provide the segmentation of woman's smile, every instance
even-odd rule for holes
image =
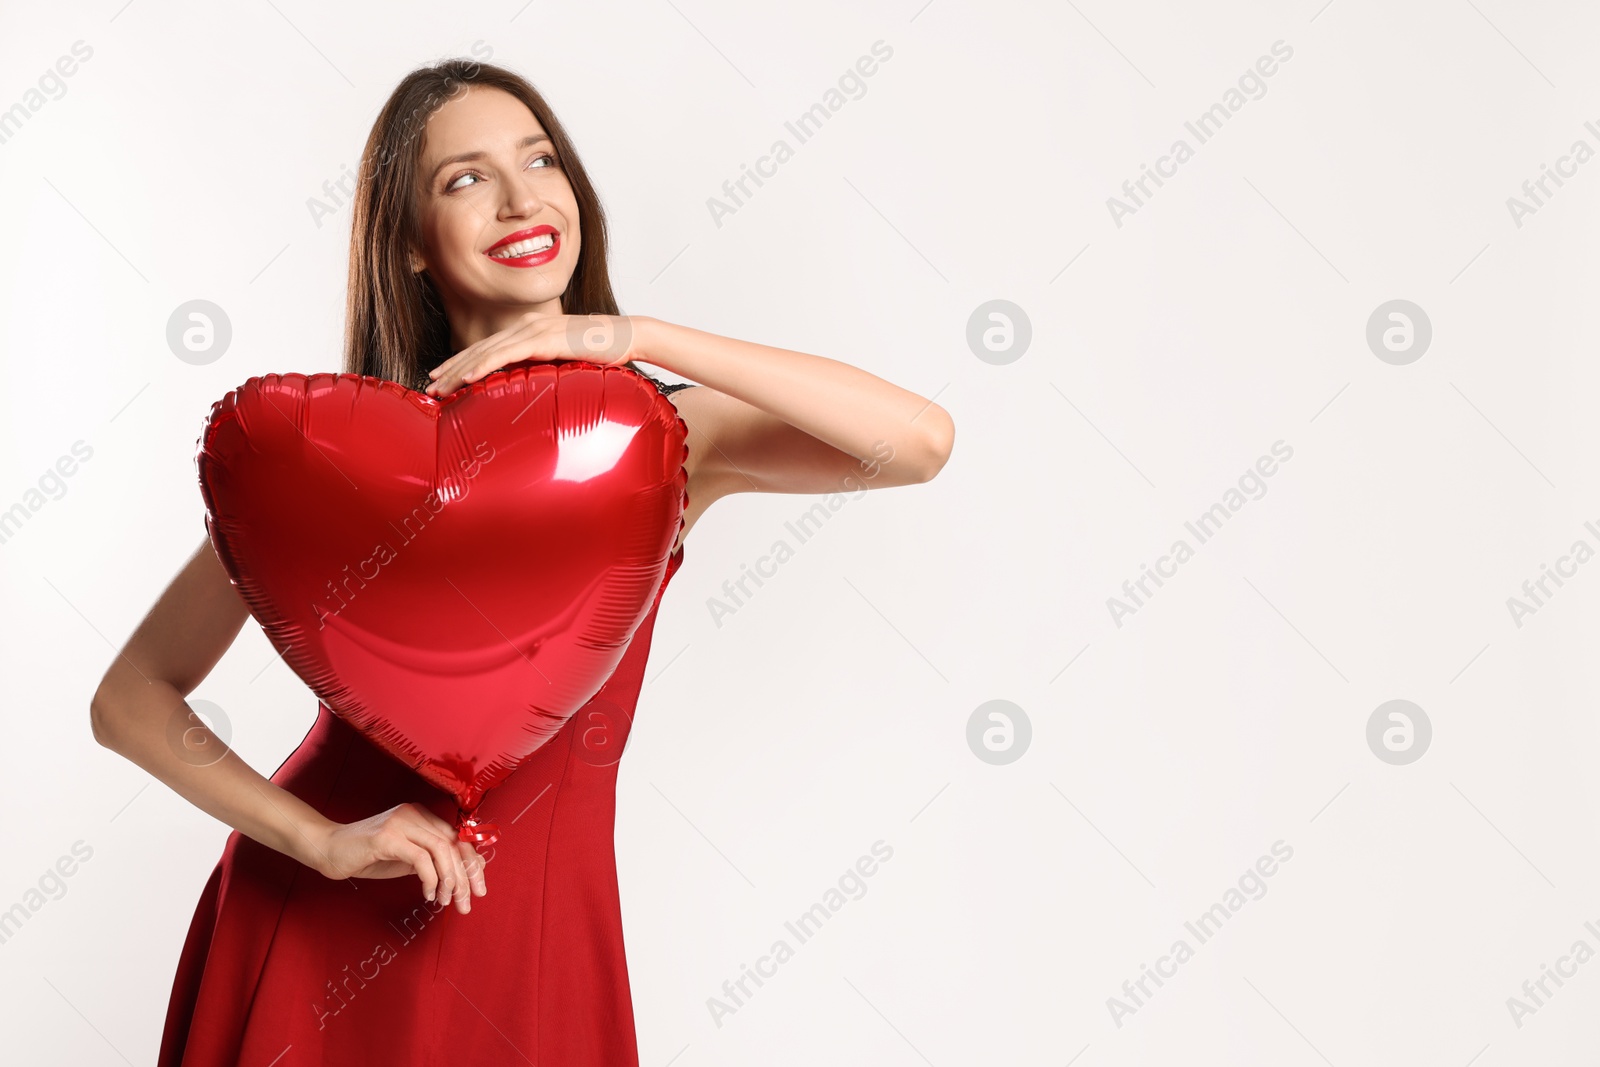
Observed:
[[[560,234],[553,226],[542,225],[513,232],[486,250],[484,254],[496,262],[511,267],[533,267],[540,266],[555,259],[560,250]]]

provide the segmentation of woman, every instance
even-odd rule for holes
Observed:
[[[484,854],[452,833],[453,802],[320,705],[313,729],[269,781],[211,736],[184,702],[241,631],[248,610],[205,540],[142,622],[100,684],[91,709],[95,736],[234,829],[201,897],[176,971],[159,1061],[165,1067],[235,1064],[438,1063],[636,1064],[635,1034],[622,937],[613,846],[615,769],[642,680],[657,608],[651,608],[602,694],[486,797],[479,813],[513,835]],[[580,359],[636,369],[635,357],[700,384],[663,387],[687,426],[687,509],[661,589],[681,565],[683,539],[713,501],[735,492],[824,493],[927,481],[941,469],[954,441],[951,417],[933,402],[839,361],[730,339],[648,317],[620,317],[607,275],[605,216],[570,139],[539,94],[519,76],[500,68],[457,59],[410,73],[393,92],[369,136],[353,214],[345,371],[392,379],[440,398],[513,362]],[[172,724],[212,755],[169,743]],[[496,895],[487,894],[486,865],[498,849]]]

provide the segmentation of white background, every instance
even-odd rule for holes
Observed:
[[[958,426],[953,458],[935,481],[854,499],[720,627],[707,606],[813,499],[742,495],[716,505],[695,528],[658,620],[645,691],[620,777],[616,851],[643,1064],[1589,1064],[1600,1047],[1600,963],[1589,962],[1518,1026],[1506,1002],[1600,922],[1593,635],[1600,616],[1600,563],[1588,563],[1518,627],[1506,601],[1600,522],[1593,301],[1600,162],[1588,162],[1518,227],[1506,202],[1600,120],[1599,19],[1590,5],[1473,0],[1270,3],[807,3],[782,10],[707,0],[613,4],[242,4],[5,5],[0,109],[11,107],[79,39],[94,53],[1,149],[5,381],[0,510],[11,508],[80,439],[94,454],[0,551],[0,682],[6,707],[0,910],[11,907],[80,839],[94,854],[0,951],[0,1017],[19,1064],[151,1063],[193,905],[229,830],[90,737],[88,700],[115,652],[205,533],[193,449],[211,402],[257,373],[339,370],[349,211],[315,224],[306,202],[354,166],[377,108],[407,69],[484,44],[546,94],[575,139],[614,224],[613,276],[623,310],[847,361],[938,401]],[[195,695],[227,710],[237,752],[269,774],[306,734],[317,704],[252,623]],[[745,1006],[717,1027],[706,1005],[880,838],[894,856]],[[706,205],[881,39],[894,53],[830,122],[719,228]],[[166,346],[168,315],[193,298],[224,307],[235,333],[224,359],[192,367]],[[1415,301],[1432,321],[1431,347],[1405,366],[1379,360],[1365,340],[1368,316],[1392,299]],[[1368,717],[1388,699],[1415,701],[1434,731],[1421,759],[1394,766],[1367,747]],[[1022,707],[1033,736],[1020,760],[991,766],[967,747],[968,717],[994,698]],[[994,298],[1024,309],[1033,341],[1001,366],[968,348],[968,316]],[[1293,457],[1203,546],[1184,530],[1281,439]],[[1207,144],[1184,130],[1280,39],[1294,52]],[[1205,945],[1184,930],[1281,839],[1293,854]],[[1183,136],[1195,155],[1119,227],[1106,201]],[[1183,536],[1197,552],[1120,627],[1106,603]],[[1119,1026],[1107,1001],[1183,937],[1196,953]]]

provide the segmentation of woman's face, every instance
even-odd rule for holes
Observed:
[[[500,89],[473,85],[440,107],[427,121],[419,171],[422,248],[412,250],[412,269],[425,268],[442,295],[458,349],[510,326],[524,310],[561,313],[560,299],[577,264],[581,241],[577,200],[546,133],[524,103]]]

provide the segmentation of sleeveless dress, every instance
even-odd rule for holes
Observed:
[[[482,1064],[637,1067],[635,1028],[623,940],[614,848],[616,766],[630,731],[662,594],[683,562],[682,545],[673,552],[653,603],[608,682],[557,734],[484,797],[479,817],[500,824],[501,840],[484,848],[488,894],[471,898],[471,913],[427,901],[414,873],[391,879],[332,879],[234,830],[202,892],[176,968],[157,1067],[329,1067],[366,1064],[406,1067]],[[357,821],[411,800],[454,822],[455,801],[383,751],[319,702],[317,720],[300,744],[270,779],[337,822]]]

